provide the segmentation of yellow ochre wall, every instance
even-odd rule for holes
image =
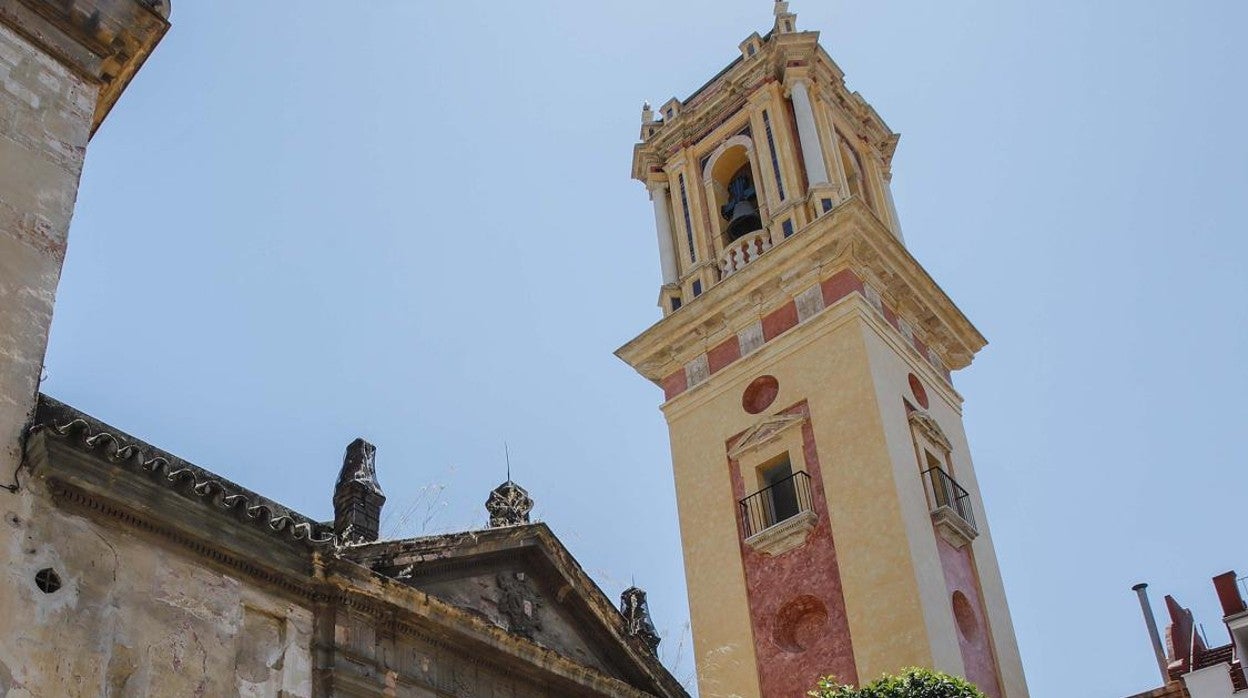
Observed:
[[[954,622],[923,485],[902,400],[910,394],[907,377],[911,371],[922,378],[931,399],[931,412],[954,444],[954,464],[960,482],[972,493],[982,535],[973,543],[1006,694],[1012,698],[1027,695],[1017,651],[961,423],[960,398],[928,365],[903,346],[903,339],[857,294],[852,294],[664,405],[669,424],[700,689],[703,696],[760,696],[737,524],[738,511],[729,476],[726,441],[767,417],[806,399],[817,447],[858,674],[863,681],[913,665],[928,666],[956,674],[964,674]],[[764,413],[750,416],[741,406],[742,391],[755,378],[766,373],[778,378],[780,395]]]

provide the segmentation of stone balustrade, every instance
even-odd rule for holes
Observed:
[[[719,264],[721,279],[728,277],[772,248],[770,233],[766,230],[760,230],[743,236],[732,242],[726,247],[720,257]]]

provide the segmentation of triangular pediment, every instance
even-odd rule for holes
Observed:
[[[735,460],[752,450],[773,441],[783,433],[805,421],[805,417],[799,414],[769,416],[759,421],[734,440],[729,449],[729,457]]]
[[[544,524],[530,524],[359,546],[347,553],[355,561],[491,623],[522,640],[535,643],[573,661],[656,695],[683,695],[683,691],[639,638],[629,636],[619,610],[598,588]]]
[[[933,417],[927,412],[920,410],[912,410],[908,416],[910,423],[929,440],[947,451],[952,451],[952,446],[950,441]]]

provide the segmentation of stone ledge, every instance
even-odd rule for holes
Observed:
[[[964,519],[951,506],[943,505],[933,510],[931,514],[933,522],[939,534],[952,546],[959,549],[973,541],[978,535],[977,529]]]
[[[817,522],[817,515],[812,511],[808,510],[775,524],[745,539],[746,544],[765,554],[775,556],[796,548],[804,543]]]

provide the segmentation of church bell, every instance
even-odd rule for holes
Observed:
[[[729,222],[725,231],[730,241],[735,240],[749,233],[762,229],[762,222],[755,203],[756,191],[744,167],[728,185],[729,200],[721,209],[721,213]]]
[[[732,210],[732,214],[726,230],[729,240],[735,240],[747,234],[762,229],[761,219],[757,210],[747,199],[736,203]]]

